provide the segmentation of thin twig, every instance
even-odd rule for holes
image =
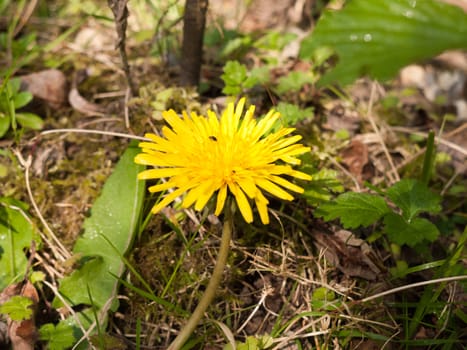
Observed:
[[[125,94],[124,107],[124,116],[125,126],[128,130],[130,128],[130,124],[129,111],[128,103],[131,96],[131,89],[129,88],[128,87]]]
[[[459,276],[455,276],[442,278],[419,282],[391,289],[360,300],[357,302],[364,303],[379,298],[383,296],[396,293],[401,291],[426,285],[446,282],[457,281],[467,279],[467,275],[461,275]]]
[[[107,131],[95,130],[84,129],[70,128],[64,128],[62,129],[56,129],[46,130],[40,133],[40,135],[44,135],[56,133],[77,133],[94,134],[111,136],[125,138],[138,140],[143,141],[150,141],[150,139],[144,137],[121,133]]]
[[[253,310],[244,322],[236,331],[237,334],[240,334],[242,330],[246,327],[249,322],[257,312],[261,306],[265,301],[267,296],[271,295],[271,291],[273,291],[269,288],[267,288],[262,291],[261,297],[260,299],[256,305]]]
[[[29,198],[38,217],[41,222],[45,228],[48,234],[52,239],[56,245],[59,249],[58,251],[55,246],[49,242],[48,243],[56,258],[62,261],[68,260],[71,256],[70,252],[67,250],[56,236],[44,218],[33,196],[29,180],[29,173],[32,160],[30,155],[27,160],[24,159],[19,151],[14,151],[20,163],[25,169],[25,178],[26,188]]]
[[[444,145],[460,153],[465,156],[467,156],[467,149],[460,146],[452,142],[445,140],[445,139],[438,136],[435,136],[435,140],[439,143]],[[414,131],[408,128],[402,127],[391,127],[392,130],[403,133],[416,135],[421,137],[428,138],[428,133]]]

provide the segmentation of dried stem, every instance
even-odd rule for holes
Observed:
[[[131,92],[132,96],[137,96],[138,94],[136,87],[132,79],[130,72],[130,68],[125,48],[126,46],[126,37],[127,19],[129,15],[127,4],[128,0],[108,0],[108,4],[114,15],[115,19],[116,29],[118,37],[118,42],[116,46],[119,50],[122,62],[124,72],[127,80],[128,86]]]

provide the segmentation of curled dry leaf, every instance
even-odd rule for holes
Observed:
[[[83,97],[81,96],[79,92],[76,88],[71,88],[68,98],[70,105],[77,111],[88,116],[105,116],[101,108],[97,105],[88,101]]]
[[[77,111],[88,116],[105,116],[104,109],[98,105],[88,101],[82,96],[78,90],[78,83],[86,78],[86,71],[79,71],[75,73],[73,80],[72,87],[70,91],[68,96],[68,100],[71,106]]]

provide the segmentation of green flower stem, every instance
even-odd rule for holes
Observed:
[[[183,327],[178,335],[168,348],[168,350],[179,350],[189,338],[203,316],[206,310],[211,303],[214,297],[222,278],[228,255],[233,226],[232,214],[230,205],[226,205],[225,210],[225,218],[221,240],[221,243],[216,264],[213,271],[212,275],[205,292],[201,298],[196,308],[185,326]]]

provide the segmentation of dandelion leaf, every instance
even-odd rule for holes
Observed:
[[[90,216],[84,222],[84,233],[79,237],[74,246],[73,253],[81,255],[81,266],[70,275],[61,280],[59,290],[64,299],[71,305],[93,306],[104,319],[108,310],[117,306],[116,299],[118,280],[124,270],[124,263],[122,259],[132,243],[139,218],[144,192],[144,182],[137,180],[137,174],[143,168],[133,162],[134,157],[139,152],[139,148],[130,146],[121,157],[112,174],[105,183],[100,196],[93,205]],[[93,314],[88,315],[89,309],[85,309],[86,315],[82,312],[78,315],[82,323],[89,325],[93,320]],[[62,303],[57,297],[54,301],[54,307],[59,307]]]

